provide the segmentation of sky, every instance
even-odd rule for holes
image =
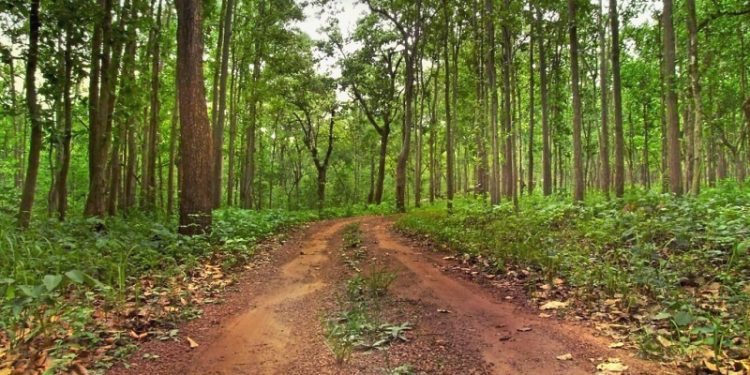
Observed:
[[[309,3],[304,7],[305,20],[295,25],[315,40],[327,40],[326,35],[319,30],[329,25],[333,19],[337,20],[341,34],[345,41],[354,32],[357,22],[367,11],[367,6],[362,2],[358,0],[332,0],[330,4],[324,8],[317,4]],[[340,70],[337,64],[338,56],[323,58],[316,68],[321,73],[327,74],[335,78],[340,77]],[[351,52],[355,46],[351,45],[346,45],[345,51]],[[297,0],[301,5],[304,1]],[[317,55],[319,58],[323,55]]]

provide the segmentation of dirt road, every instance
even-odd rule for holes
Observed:
[[[299,231],[283,244],[266,250],[267,260],[242,276],[235,289],[227,294],[225,304],[206,307],[203,317],[181,327],[180,335],[190,337],[200,345],[191,350],[184,340],[147,343],[134,355],[130,369],[120,367],[110,370],[111,374],[381,374],[405,364],[414,373],[441,374],[593,374],[602,358],[619,357],[632,374],[651,374],[663,372],[654,364],[638,360],[621,349],[610,349],[606,340],[597,337],[587,328],[559,320],[538,317],[536,312],[500,298],[498,294],[472,282],[445,273],[442,269],[450,262],[393,232],[390,218],[363,217],[350,219],[319,222]],[[385,308],[394,321],[410,321],[415,327],[409,334],[409,342],[394,344],[386,351],[356,352],[348,363],[338,366],[324,342],[321,322],[325,314],[335,309],[340,289],[349,272],[340,257],[342,227],[351,222],[360,222],[368,255],[372,261],[386,266],[398,275]],[[556,357],[568,353],[572,354],[572,360],[560,360]]]

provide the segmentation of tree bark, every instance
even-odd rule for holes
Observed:
[[[538,37],[535,31],[535,22],[530,22],[530,30],[529,59],[529,127],[528,150],[527,185],[528,194],[531,195],[534,189],[534,142],[535,120],[535,113],[536,109],[535,104],[534,49],[534,39]]]
[[[512,94],[511,87],[512,61],[511,48],[511,34],[508,24],[509,20],[504,19],[502,23],[502,87],[503,93],[502,116],[502,127],[501,131],[504,149],[504,155],[502,166],[503,194],[509,198],[513,198],[515,181],[513,167],[514,150],[513,149],[513,139],[511,113],[511,98]],[[509,9],[509,0],[504,0],[505,9]]]
[[[447,209],[450,214],[453,209],[454,183],[454,160],[452,117],[451,106],[451,81],[449,52],[450,50],[449,37],[451,30],[449,9],[445,0],[443,0],[445,30],[443,44],[443,49],[445,65],[445,82],[444,103],[446,119],[446,145],[447,161],[446,165],[447,179]]]
[[[610,176],[611,174],[609,156],[609,128],[608,121],[609,117],[608,96],[608,76],[606,47],[605,24],[603,11],[602,0],[599,0],[599,37],[600,59],[600,87],[601,109],[601,128],[599,144],[600,162],[600,177],[599,175],[600,188],[608,199],[610,195]]]
[[[161,14],[162,8],[162,4],[161,0],[157,0],[156,26],[153,30],[152,47],[151,82],[149,126],[147,137],[147,152],[146,157],[147,161],[144,179],[145,200],[144,209],[148,211],[154,211],[156,204],[156,175],[158,132],[160,119],[160,105],[161,105],[159,93],[160,87],[160,73],[161,69],[160,52]]]
[[[57,206],[57,211],[59,220],[64,221],[67,213],[67,182],[70,165],[71,157],[72,121],[72,106],[71,93],[73,61],[72,56],[72,32],[70,26],[66,31],[66,47],[64,55],[63,105],[64,128],[61,141],[62,145],[61,149],[60,164],[58,175],[56,179]]]
[[[663,30],[664,70],[666,111],[667,127],[667,153],[669,173],[669,189],[671,193],[680,196],[683,192],[682,181],[681,158],[679,132],[679,117],[676,92],[675,63],[675,35],[673,23],[673,0],[663,0]]]
[[[178,16],[177,39],[177,75],[179,98],[180,136],[180,233],[190,235],[210,232],[212,220],[212,193],[211,189],[212,167],[212,138],[205,100],[205,92],[202,61],[203,52],[202,3],[197,0],[175,0]]]
[[[702,123],[703,119],[699,64],[698,61],[698,48],[697,21],[695,0],[686,0],[685,4],[687,13],[687,25],[689,37],[689,46],[688,50],[689,58],[689,71],[693,103],[693,161],[692,159],[693,171],[691,185],[691,195],[698,195],[700,191],[700,186],[702,167],[702,153],[703,149],[702,134],[703,128]]]
[[[29,226],[35,193],[42,145],[42,127],[37,100],[36,84],[35,80],[38,60],[40,20],[39,16],[40,0],[31,0],[29,18],[29,44],[27,57],[25,82],[26,86],[26,101],[31,127],[30,142],[26,176],[24,182],[18,220],[18,226],[25,229]]]
[[[543,193],[546,197],[552,194],[552,164],[550,138],[548,94],[548,86],[546,60],[546,51],[544,42],[545,37],[544,21],[541,10],[538,6],[536,10],[539,34],[538,42],[539,44],[539,61],[540,65],[539,69],[540,79],[540,96],[542,115],[542,136],[543,146],[542,155]]]
[[[485,0],[485,12],[484,16],[485,30],[487,37],[486,61],[485,65],[488,84],[487,89],[490,95],[489,112],[489,127],[491,135],[491,150],[492,156],[491,171],[489,189],[490,187],[490,204],[497,205],[500,201],[500,168],[498,122],[498,99],[496,85],[495,43],[494,6],[494,0]]]
[[[224,124],[226,112],[227,82],[229,59],[229,53],[232,35],[232,27],[234,4],[234,0],[226,0],[226,6],[223,24],[223,38],[221,56],[218,109],[217,120],[213,127],[213,160],[214,164],[213,171],[213,203],[215,209],[221,206],[222,187],[223,141]]]
[[[571,79],[573,102],[573,130],[574,178],[574,200],[581,201],[584,199],[584,185],[581,134],[582,109],[579,83],[578,50],[577,21],[576,17],[577,13],[577,0],[568,0],[569,29],[570,45],[571,75]]]
[[[178,100],[175,100],[175,107],[173,110],[170,129],[169,148],[169,157],[167,174],[167,197],[166,212],[168,217],[172,216],[174,209],[174,177],[176,162],[176,149],[178,140],[177,127],[179,116],[178,118],[179,107]],[[179,93],[177,93],[176,98],[179,98]]]

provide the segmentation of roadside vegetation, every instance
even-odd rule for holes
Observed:
[[[633,192],[623,198],[609,201],[600,196],[590,196],[584,204],[573,204],[565,197],[525,197],[521,199],[518,213],[510,203],[491,208],[479,201],[467,200],[457,203],[452,216],[439,206],[414,211],[401,218],[396,225],[402,230],[423,236],[463,255],[465,260],[486,272],[488,278],[507,279],[522,285],[543,310],[567,310],[572,316],[592,320],[596,326],[612,336],[613,346],[634,345],[645,355],[656,359],[686,361],[689,366],[725,373],[741,373],[750,370],[750,219],[750,191],[728,183],[720,188],[707,190],[697,197],[681,198],[649,192]]]
[[[22,361],[29,370],[42,369],[52,371],[79,365],[90,370],[109,367],[135,349],[137,343],[149,339],[182,340],[175,323],[201,316],[201,305],[221,302],[220,292],[235,281],[235,276],[252,258],[259,242],[275,234],[282,233],[297,225],[324,217],[346,216],[364,212],[364,208],[353,207],[346,209],[329,209],[323,212],[270,210],[258,211],[227,209],[215,211],[213,230],[210,235],[182,236],[171,229],[176,224],[168,220],[155,220],[149,216],[135,213],[127,217],[91,218],[73,218],[64,222],[50,219],[21,232],[16,230],[9,215],[0,215],[0,298],[0,365]]]

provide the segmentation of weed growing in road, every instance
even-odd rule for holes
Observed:
[[[343,245],[341,253],[344,261],[350,268],[356,272],[360,272],[360,264],[367,254],[365,247],[362,246],[363,240],[363,234],[358,221],[353,223],[349,224],[343,229],[342,240]]]
[[[411,323],[393,324],[380,322],[378,311],[381,300],[396,277],[395,273],[383,268],[374,271],[367,275],[357,273],[345,283],[346,299],[341,302],[341,309],[324,319],[325,342],[338,364],[348,361],[355,350],[369,350],[383,348],[395,341],[407,341],[406,332],[412,329]]]

